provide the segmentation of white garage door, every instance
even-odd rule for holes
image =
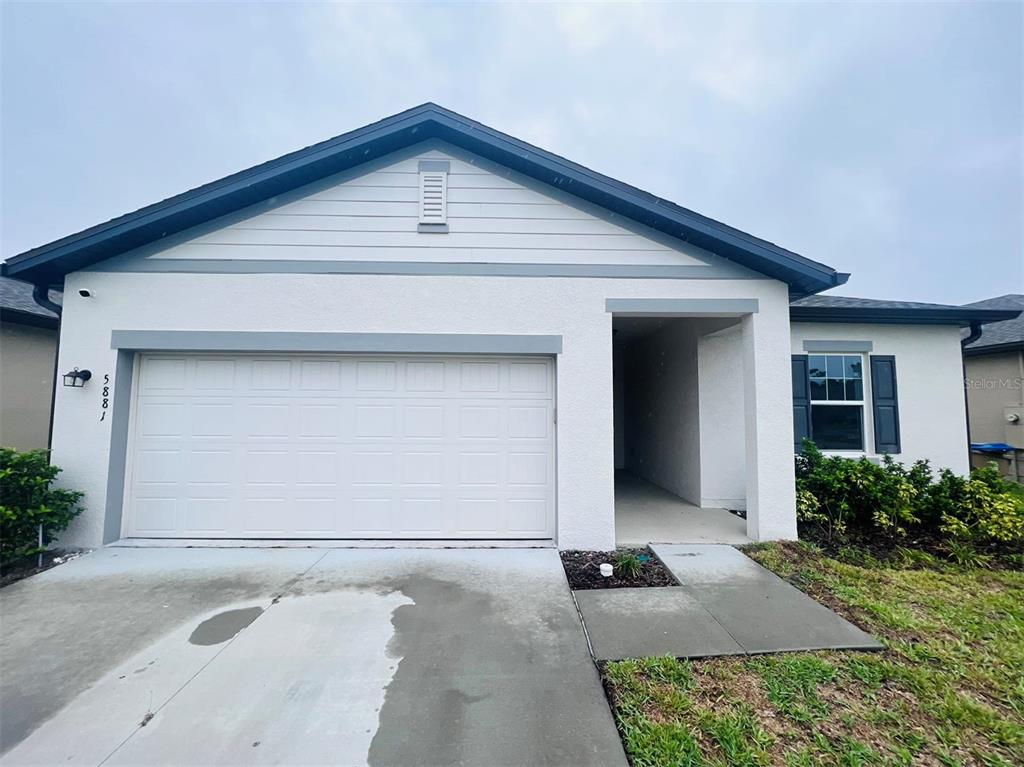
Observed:
[[[554,364],[550,358],[314,355],[188,355],[156,354],[140,356],[129,455],[125,534],[136,537],[263,538],[551,539],[554,527]]]

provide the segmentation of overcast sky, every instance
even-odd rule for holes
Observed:
[[[432,100],[486,124],[854,275],[840,294],[960,303],[1024,289],[1024,7],[1023,3],[550,5],[128,4],[2,4],[2,256],[6,257],[243,168]]]

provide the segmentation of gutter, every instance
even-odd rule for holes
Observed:
[[[32,298],[39,306],[52,312],[56,315],[57,345],[54,356],[47,442],[48,453],[52,450],[56,392],[58,379],[61,326],[62,316],[62,306],[50,300],[49,295],[50,287],[42,284],[34,284]]]
[[[964,387],[965,420],[967,439],[968,469],[968,476],[970,473],[970,464],[971,424],[970,417],[966,363],[965,352],[968,345],[978,340],[982,336],[983,327],[980,321],[975,320],[970,323],[969,328],[969,334],[961,340],[961,349],[962,379]]]

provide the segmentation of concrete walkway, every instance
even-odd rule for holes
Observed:
[[[112,549],[99,551],[1,590],[0,692],[3,702],[0,764],[177,765],[267,764],[422,765],[626,765],[626,760],[555,550]]]
[[[697,507],[664,489],[626,472],[616,472],[615,485],[615,518],[617,547],[645,546],[652,542],[665,543],[676,543],[680,542],[742,544],[751,542],[746,533],[746,521],[725,509]]]
[[[669,654],[678,657],[700,657],[826,649],[879,650],[883,646],[869,635],[728,545],[651,545],[651,549],[671,571],[681,586],[661,588],[586,590],[574,592],[598,661]]]

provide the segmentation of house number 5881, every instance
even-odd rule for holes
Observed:
[[[106,412],[109,406],[109,374],[105,374],[103,380],[101,410],[100,422],[104,421],[105,419]]]

